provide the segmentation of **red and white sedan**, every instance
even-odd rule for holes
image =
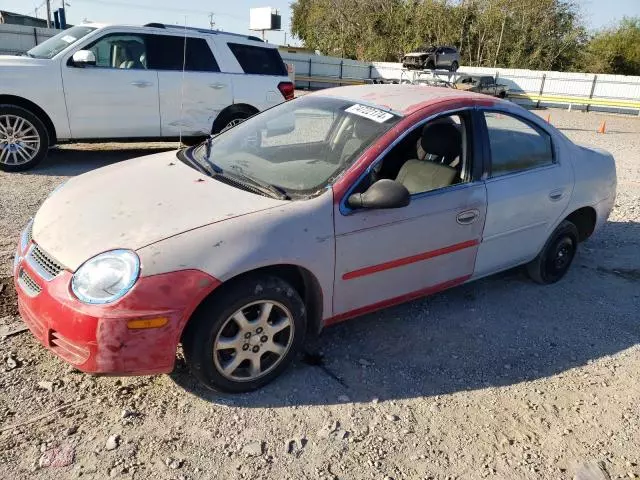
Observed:
[[[418,86],[372,85],[324,90],[272,108],[198,146],[118,163],[69,180],[46,200],[20,239],[14,270],[21,315],[35,336],[56,354],[85,372],[125,375],[171,372],[180,342],[192,372],[209,387],[238,393],[258,388],[279,375],[302,346],[305,336],[333,323],[468,282],[519,265],[525,265],[534,281],[553,284],[567,272],[579,244],[605,223],[614,203],[616,180],[614,159],[606,152],[575,145],[556,129],[513,103],[461,91]]]

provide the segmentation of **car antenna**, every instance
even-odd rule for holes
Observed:
[[[187,38],[187,17],[185,14],[184,19],[184,31],[183,54],[182,77],[181,81],[180,102],[180,118],[179,139],[179,143],[178,148],[182,148],[182,133],[184,121],[183,113],[184,101],[184,88],[185,78],[186,60]]]

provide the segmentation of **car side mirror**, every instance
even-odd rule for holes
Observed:
[[[95,55],[92,51],[88,50],[79,50],[73,54],[72,59],[73,65],[77,67],[96,66],[96,59]]]
[[[400,183],[389,179],[381,179],[373,184],[363,193],[352,194],[348,199],[347,203],[350,208],[383,209],[400,208],[409,205],[410,201],[410,194],[406,187]]]

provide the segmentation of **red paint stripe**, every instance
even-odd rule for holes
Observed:
[[[438,249],[407,257],[402,258],[352,271],[343,274],[342,279],[347,280],[369,275],[379,272],[418,262],[454,252],[478,245],[480,241],[476,239],[463,242]]]
[[[471,278],[471,274],[458,278],[400,296],[355,309],[335,316],[325,320],[323,325],[327,326],[382,309],[422,297],[434,294],[452,287],[462,284]]]

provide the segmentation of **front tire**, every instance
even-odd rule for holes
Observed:
[[[0,170],[11,172],[27,170],[36,166],[46,157],[50,144],[48,132],[43,122],[29,110],[13,105],[0,105]]]
[[[451,64],[450,71],[452,72],[456,72],[458,70],[459,66],[458,62],[456,61],[455,61]]]
[[[577,249],[579,236],[577,227],[571,221],[564,220],[551,235],[541,252],[534,260],[527,265],[527,271],[531,279],[540,284],[550,284],[555,283],[561,279],[567,272],[575,256]]]
[[[253,391],[272,381],[285,370],[302,346],[306,331],[306,313],[304,304],[297,292],[286,281],[274,276],[259,275],[249,277],[221,287],[221,291],[208,299],[194,314],[183,337],[183,344],[186,361],[191,371],[204,385],[215,390],[233,393]]]

